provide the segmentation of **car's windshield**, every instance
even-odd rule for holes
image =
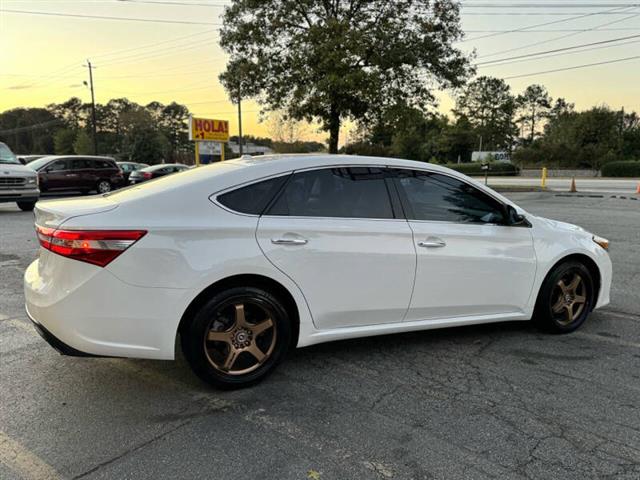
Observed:
[[[0,143],[0,164],[15,164],[22,165],[17,158],[13,153],[4,143]]]
[[[38,170],[45,165],[51,161],[51,157],[50,156],[47,156],[43,157],[28,163],[27,165],[28,167],[33,169],[34,170]]]

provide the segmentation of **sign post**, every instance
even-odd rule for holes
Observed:
[[[199,118],[189,116],[189,140],[196,142],[195,149],[196,165],[200,166],[200,155],[199,142],[204,141],[212,141],[220,143],[221,152],[220,159],[224,162],[224,144],[229,141],[229,124],[227,120],[223,120]]]

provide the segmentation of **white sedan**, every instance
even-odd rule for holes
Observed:
[[[41,246],[39,258],[26,269],[24,280],[27,313],[45,339],[63,354],[173,359],[178,336],[186,358],[199,376],[217,387],[230,388],[253,384],[272,371],[290,348],[347,338],[483,323],[534,319],[545,330],[557,333],[571,332],[584,323],[592,309],[608,305],[612,271],[607,241],[573,225],[533,216],[494,191],[461,174],[439,166],[397,159],[323,155],[293,155],[238,159],[191,170],[104,195],[78,199],[42,201],[36,205],[36,229]]]

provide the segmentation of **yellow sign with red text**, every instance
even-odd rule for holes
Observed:
[[[205,141],[228,142],[229,138],[229,126],[228,121],[224,120],[209,119],[190,117],[189,130],[189,139],[195,141]]]

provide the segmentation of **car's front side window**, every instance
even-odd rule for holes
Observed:
[[[268,215],[310,217],[374,218],[381,219],[394,218],[393,211],[385,181],[385,170],[375,167],[339,167],[295,173],[277,200],[269,210]]]
[[[465,223],[486,223],[501,224],[505,222],[502,206],[499,202],[467,183],[450,176],[432,172],[409,170],[397,170],[396,181],[407,210],[407,218],[415,220],[438,221]]]

